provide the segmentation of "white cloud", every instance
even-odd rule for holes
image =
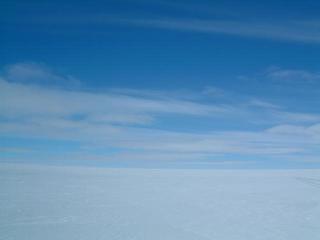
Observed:
[[[157,158],[172,159],[220,159],[224,155],[253,156],[251,155],[281,157],[296,153],[309,155],[317,149],[320,143],[320,119],[318,115],[285,111],[279,106],[264,100],[257,99],[239,104],[235,98],[226,105],[221,98],[222,102],[211,104],[183,98],[178,94],[174,94],[162,96],[160,91],[149,94],[136,90],[128,91],[114,90],[98,93],[81,90],[68,90],[60,88],[51,88],[46,85],[25,84],[20,81],[9,81],[4,77],[0,81],[0,134],[10,136],[32,137],[78,141],[88,146],[95,146],[121,148],[123,152],[112,156],[119,159],[130,158],[153,159]],[[177,118],[172,123],[176,124],[191,117],[206,118],[213,120],[217,117],[233,122],[244,120],[256,121],[261,118],[270,122],[272,127],[266,129],[241,131],[228,128],[218,129],[204,133],[197,132],[197,126],[193,126],[194,133],[163,130],[155,128],[154,123],[160,119],[173,115]],[[257,114],[257,108],[261,109]],[[132,151],[137,151],[133,155]],[[264,114],[260,115],[262,110]]]
[[[50,68],[43,64],[36,63],[32,62],[23,62],[25,63],[20,63],[9,65],[5,68],[4,75],[7,80],[13,82],[20,82],[24,84],[40,84],[53,86],[54,85],[63,85],[64,87],[68,86],[73,87],[80,85],[80,81],[76,79],[71,76],[65,76],[59,75],[51,70]]]
[[[128,24],[135,26],[146,26],[154,28],[160,28],[172,30],[199,32],[207,33],[236,35],[240,36],[261,38],[291,41],[303,42],[320,43],[319,22],[315,21],[301,21],[291,20],[270,22],[254,21],[246,21],[242,20],[238,21],[230,20],[210,20],[188,19],[173,19],[159,18],[157,19],[106,19],[106,22]]]
[[[277,105],[267,101],[256,99],[252,99],[252,100],[248,102],[249,107],[250,106],[263,108],[276,109],[281,109],[281,107]]]
[[[267,77],[275,80],[293,82],[304,82],[308,83],[320,82],[320,73],[318,72],[314,72],[303,70],[290,69],[286,69],[276,68],[274,67],[269,69],[266,73]]]
[[[25,85],[18,83],[11,83],[0,79],[0,107],[2,111],[2,115],[6,117],[29,116],[33,117],[38,116],[73,117],[74,115],[78,116],[98,118],[107,120],[110,119],[113,123],[117,119],[121,122],[125,122],[126,116],[131,123],[134,117],[136,122],[139,118],[144,122],[152,117],[152,114],[180,114],[200,116],[204,116],[221,113],[227,111],[223,106],[216,105],[214,106],[178,99],[155,99],[144,97],[136,97],[124,94],[104,93],[96,93],[81,91],[74,91],[58,89],[50,89],[46,87]],[[149,114],[148,118],[145,114]]]

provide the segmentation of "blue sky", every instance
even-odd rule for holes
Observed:
[[[0,13],[1,38],[0,59],[0,161],[5,162],[29,162],[63,164],[82,164],[125,167],[239,168],[318,168],[320,164],[320,64],[319,60],[320,48],[320,3],[316,1],[194,1],[139,1],[85,1],[9,1],[1,4]]]

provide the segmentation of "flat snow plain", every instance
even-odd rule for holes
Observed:
[[[0,164],[0,240],[83,240],[103,239],[110,240],[131,240],[135,239],[158,240],[205,240],[209,239],[230,240],[320,240],[320,170],[168,170],[95,168],[83,167],[62,167]]]

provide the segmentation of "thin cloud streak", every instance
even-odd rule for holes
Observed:
[[[156,28],[183,31],[198,32],[213,34],[224,34],[267,39],[301,42],[312,43],[320,43],[320,35],[318,22],[310,21],[290,21],[266,22],[241,21],[225,20],[210,20],[188,19],[172,19],[161,18],[157,19],[106,19],[106,22],[127,24],[135,26]]]
[[[307,19],[277,19],[269,21],[254,19],[248,19],[247,17],[237,16],[237,20],[229,14],[225,17],[214,18],[210,15],[204,18],[200,17],[196,18],[179,18],[163,16],[157,17],[150,17],[140,18],[135,16],[129,17],[118,14],[103,14],[94,16],[90,15],[82,16],[71,16],[66,19],[53,16],[48,16],[40,18],[25,19],[24,23],[32,24],[68,26],[89,25],[103,27],[107,27],[111,25],[139,27],[187,32],[193,32],[211,34],[222,34],[242,37],[267,39],[271,40],[320,44],[320,31],[319,33],[320,20],[316,19],[311,20]],[[14,23],[14,21],[9,21],[9,23]]]
[[[46,84],[35,84],[32,78],[28,77],[28,83],[21,79],[21,73],[19,78],[8,81],[5,74],[0,80],[0,133],[4,136],[11,136],[29,138],[52,139],[71,141],[76,141],[86,146],[100,146],[104,148],[120,148],[122,152],[112,156],[121,159],[129,157],[131,150],[135,152],[131,157],[145,159],[154,156],[151,151],[167,159],[182,159],[188,154],[194,155],[194,160],[218,159],[222,156],[229,156],[233,154],[240,156],[256,156],[283,157],[294,154],[311,154],[317,150],[320,143],[320,117],[314,114],[290,112],[276,105],[255,98],[251,101],[239,104],[235,98],[226,105],[222,97],[218,103],[206,103],[182,99],[180,95],[165,95],[161,97],[163,92],[159,91],[148,94],[144,91],[140,92],[136,90],[121,89],[97,93],[80,90],[70,90],[59,88],[51,88]],[[154,126],[154,122],[170,116],[175,116],[173,124],[178,124],[182,121],[194,117],[211,120],[214,126],[214,119],[218,117],[233,122],[243,119],[254,121],[267,118],[273,125],[267,128],[263,127],[257,130],[240,131],[226,127],[221,129],[204,133],[191,133],[187,131],[162,130]],[[257,108],[264,112],[264,116],[256,113]],[[29,72],[33,69],[26,71],[28,76],[35,76]]]
[[[266,71],[265,76],[273,80],[282,81],[287,81],[288,83],[297,82],[301,82],[313,84],[311,83],[320,83],[320,73],[318,72],[314,72],[298,69],[285,69],[275,67],[268,69],[267,72]]]

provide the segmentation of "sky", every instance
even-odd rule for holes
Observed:
[[[80,164],[111,167],[180,168],[320,168],[320,17],[320,1],[204,1],[128,0],[106,1],[21,1],[2,1],[0,8],[0,162],[13,162],[55,164]]]

